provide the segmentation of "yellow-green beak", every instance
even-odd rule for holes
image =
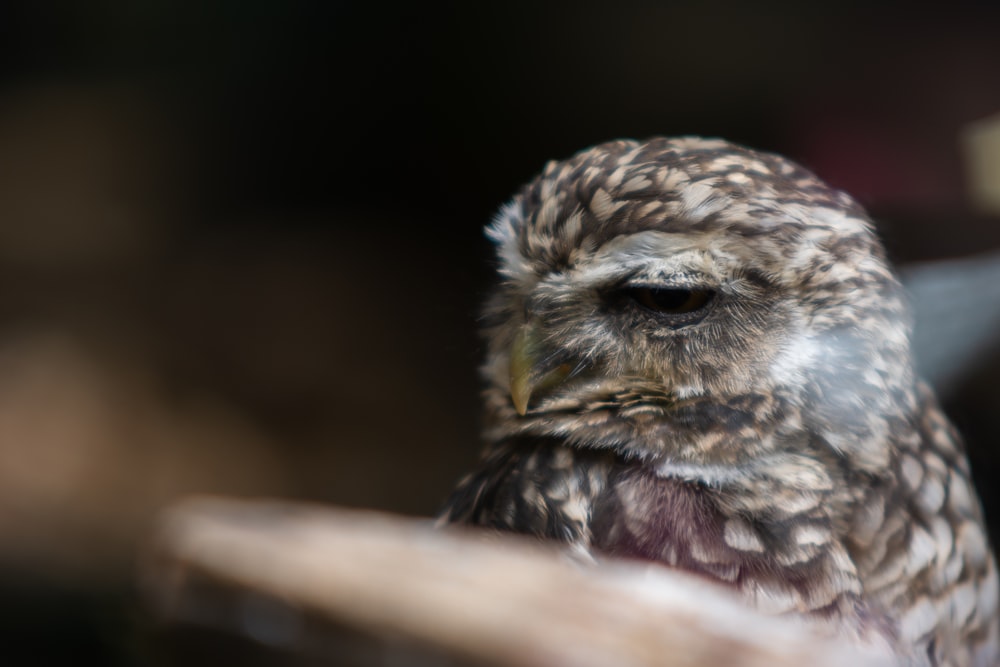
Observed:
[[[571,371],[570,364],[561,364],[547,368],[546,356],[542,348],[540,337],[534,325],[530,321],[520,329],[513,342],[510,353],[510,391],[513,404],[519,415],[525,415],[532,395],[539,391],[553,387],[567,378]]]

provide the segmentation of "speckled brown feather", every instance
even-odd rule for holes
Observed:
[[[927,388],[914,377],[909,353],[907,308],[867,216],[854,201],[785,159],[714,140],[685,138],[611,142],[550,165],[503,210],[489,232],[498,246],[501,282],[487,308],[486,411],[488,448],[481,469],[458,485],[443,518],[565,541],[581,553],[650,559],[732,585],[763,611],[801,615],[843,637],[891,645],[904,665],[993,665],[998,655],[997,572],[959,440]],[[510,398],[510,350],[519,332],[530,326],[544,349],[539,366],[573,368],[568,378],[534,396],[526,414],[520,416]],[[715,296],[695,320],[666,320],[607,296],[635,281],[711,290]]]

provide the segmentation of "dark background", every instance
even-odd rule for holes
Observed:
[[[16,0],[0,4],[0,656],[4,664],[171,664],[161,645],[152,641],[132,584],[136,549],[160,507],[192,491],[292,497],[426,515],[433,513],[478,451],[476,312],[489,280],[491,252],[480,231],[499,205],[546,163],[605,139],[679,134],[714,135],[789,155],[861,199],[877,217],[893,257],[902,264],[1000,250],[998,214],[972,206],[960,137],[969,123],[1000,112],[1000,14],[994,3],[957,1],[933,9],[857,2],[774,3],[718,2],[504,3],[217,2]],[[994,345],[945,397],[949,411],[968,435],[990,518],[1000,518],[995,480],[1000,347]]]

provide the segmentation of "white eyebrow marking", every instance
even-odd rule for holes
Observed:
[[[601,246],[573,272],[574,282],[586,288],[600,286],[629,274],[641,273],[651,281],[662,280],[663,276],[694,273],[715,276],[719,273],[716,261],[707,249],[714,235],[703,233],[694,234],[682,232],[644,231],[634,234],[616,237]]]

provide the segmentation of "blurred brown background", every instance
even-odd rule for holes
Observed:
[[[431,515],[477,452],[476,312],[489,280],[490,250],[480,231],[498,206],[546,162],[608,138],[685,134],[717,135],[791,156],[860,198],[879,220],[891,252],[901,264],[1000,250],[998,214],[971,205],[961,139],[968,124],[1000,112],[1000,12],[994,3],[959,0],[933,10],[859,2],[773,3],[716,2],[506,3],[219,2],[11,0],[0,5],[0,662],[7,664],[172,664],[148,639],[132,586],[135,545],[164,503],[189,492],[281,496]],[[995,344],[948,390],[946,405],[968,435],[993,525],[1000,519],[1000,495],[992,487],[1000,462],[994,446],[1000,433],[1000,345]]]

